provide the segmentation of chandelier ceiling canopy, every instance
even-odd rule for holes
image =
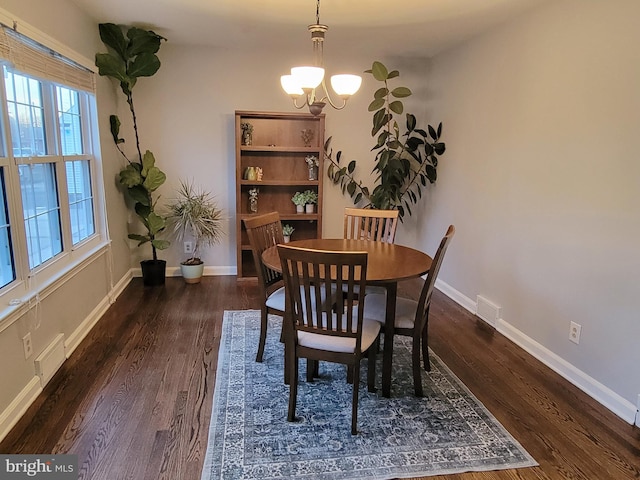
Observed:
[[[334,102],[326,86],[323,53],[324,39],[328,26],[321,24],[319,18],[320,0],[317,0],[316,11],[316,23],[308,26],[311,35],[313,50],[313,65],[292,67],[290,74],[281,76],[281,84],[286,93],[292,97],[295,108],[300,109],[307,105],[312,115],[319,115],[322,111],[327,102],[334,108],[338,110],[344,108],[349,97],[356,93],[360,87],[362,79],[359,75],[346,74],[332,75],[331,80],[331,86],[336,95],[340,98],[342,102]],[[298,102],[302,97],[302,103]]]

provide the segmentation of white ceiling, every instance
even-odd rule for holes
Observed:
[[[379,55],[392,54],[402,56],[430,56],[524,12],[549,0],[321,0],[319,21],[330,27],[326,37],[326,49],[335,44]],[[283,48],[293,42],[304,42],[310,50],[311,40],[306,26],[316,21],[316,0],[71,0],[97,21],[142,26],[166,37],[175,45],[197,45],[225,48]]]

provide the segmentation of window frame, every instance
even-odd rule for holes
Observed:
[[[15,280],[0,288],[0,303],[6,307],[0,307],[0,331],[7,327],[33,303],[57,288],[60,282],[98,256],[105,253],[109,245],[106,221],[106,209],[97,117],[97,102],[95,92],[90,92],[77,87],[39,77],[8,66],[14,73],[38,80],[41,84],[44,112],[44,124],[48,154],[41,156],[16,157],[13,152],[4,78],[0,87],[0,166],[4,171],[8,218],[10,228]],[[19,176],[19,165],[45,163],[54,163],[60,215],[62,251],[34,268],[29,268],[29,262]],[[71,227],[70,198],[68,189],[66,167],[69,161],[88,161],[93,214],[94,233],[74,244]],[[57,101],[57,85],[78,92],[83,154],[62,155],[62,136]],[[0,67],[3,71],[8,62],[0,58]],[[108,287],[112,287],[113,281],[110,277]]]

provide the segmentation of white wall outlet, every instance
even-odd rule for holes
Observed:
[[[580,340],[581,330],[581,325],[571,321],[570,325],[569,340],[576,344],[579,344]]]
[[[189,241],[185,241],[184,244],[184,252],[185,254],[189,254],[193,253],[193,242]]]
[[[637,408],[635,420],[635,425],[639,427],[640,427],[640,395],[639,393],[637,400]]]
[[[28,359],[33,353],[33,347],[32,342],[31,335],[32,334],[28,333],[23,337],[23,347],[25,358],[26,359]]]

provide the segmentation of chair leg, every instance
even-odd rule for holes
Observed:
[[[352,409],[352,413],[351,434],[356,436],[357,432],[357,413],[358,405],[359,383],[360,370],[359,365],[359,358],[355,365],[349,368],[353,370],[353,388]]]
[[[314,377],[318,377],[318,373],[319,369],[318,366],[319,362],[317,360],[307,359],[307,382],[311,383],[312,382],[314,381]]]
[[[375,343],[370,346],[368,353],[368,376],[367,380],[368,384],[368,391],[372,393],[376,392],[375,384],[376,362],[376,354],[377,352]]]
[[[288,408],[288,415],[287,419],[290,423],[295,421],[295,414],[297,397],[298,375],[298,359],[294,352],[293,358],[289,361],[290,364],[288,369],[289,373],[290,387],[289,403]]]
[[[353,382],[354,375],[353,368],[352,366],[347,365],[347,383],[352,384]]]
[[[261,321],[259,342],[258,351],[256,357],[256,362],[263,362],[263,355],[265,347],[266,342],[266,338],[268,319],[268,314],[267,310],[266,305],[263,305],[261,309]]]
[[[431,372],[431,369],[429,356],[428,341],[428,318],[426,322],[422,332],[422,353],[425,371]]]
[[[421,369],[420,360],[421,348],[420,350],[421,337],[419,334],[417,335],[414,334],[413,340],[412,353],[412,368],[415,394],[418,398],[423,396],[423,392],[421,380]]]

